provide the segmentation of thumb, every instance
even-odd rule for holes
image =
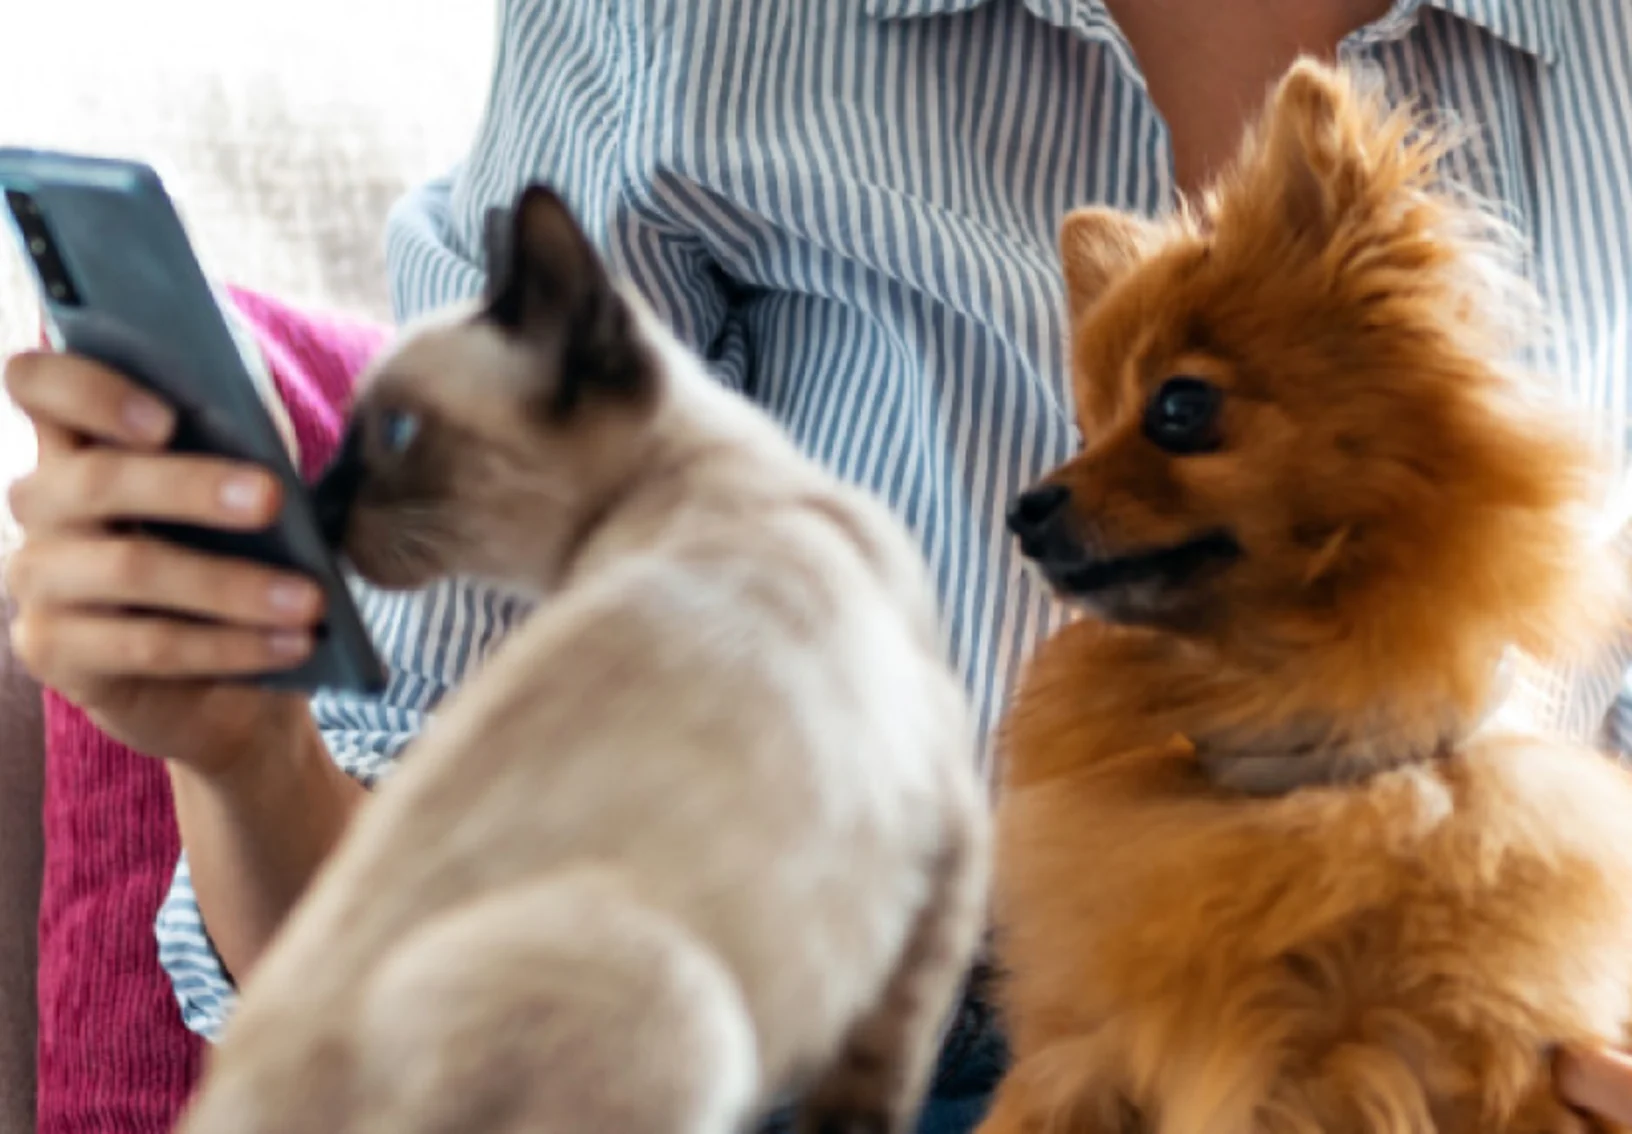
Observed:
[[[1605,1048],[1575,1048],[1562,1049],[1557,1059],[1555,1077],[1557,1089],[1565,1102],[1622,1125],[1632,1125],[1632,1055]]]

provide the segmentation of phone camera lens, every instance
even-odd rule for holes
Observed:
[[[38,206],[27,193],[17,190],[7,190],[4,195],[8,206],[19,221],[26,224],[28,218],[34,218],[39,216]]]
[[[79,297],[46,226],[44,218],[36,202],[27,194],[17,190],[8,190],[5,195],[7,204],[16,220],[27,254],[32,261],[44,292],[51,301],[60,305],[78,305]]]

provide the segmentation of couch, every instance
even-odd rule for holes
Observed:
[[[388,207],[405,189],[456,161],[477,122],[491,47],[491,8],[450,0],[300,0],[252,9],[197,0],[164,0],[133,6],[64,0],[7,11],[8,44],[74,42],[74,53],[14,51],[0,77],[0,142],[137,156],[160,167],[208,267],[218,276],[302,303],[384,319],[388,314],[380,236]],[[0,633],[0,1134],[34,1131],[36,917],[43,859],[40,822],[43,749],[40,692],[11,657],[6,633]],[[8,246],[0,250],[0,356],[33,343],[38,320],[22,266]],[[0,403],[0,489],[29,464],[31,447],[9,407]],[[0,561],[16,537],[0,513]],[[0,632],[10,611],[0,593]]]
[[[13,663],[7,650],[0,647],[0,1134],[23,1134],[33,1128],[33,1105],[35,924],[42,859],[40,812],[42,738],[39,693]],[[0,601],[0,627],[6,623],[10,608]]]

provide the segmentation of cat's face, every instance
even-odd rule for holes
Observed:
[[[480,302],[441,315],[408,336],[366,376],[340,452],[315,492],[327,535],[368,581],[385,588],[414,588],[448,575],[473,575],[540,588],[551,587],[581,539],[639,464],[653,417],[660,379],[652,354],[641,340],[636,313],[615,287],[564,203],[551,190],[533,185],[522,194],[514,210],[488,218],[488,284]]]

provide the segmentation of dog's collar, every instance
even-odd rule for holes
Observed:
[[[1302,788],[1356,786],[1386,772],[1435,761],[1450,753],[1453,738],[1442,734],[1425,741],[1403,742],[1397,737],[1336,735],[1249,746],[1203,742],[1196,745],[1195,759],[1207,779],[1220,789],[1260,798],[1282,797]]]
[[[1281,797],[1301,788],[1356,786],[1386,772],[1434,762],[1448,756],[1458,744],[1485,727],[1505,700],[1513,680],[1510,659],[1505,655],[1497,667],[1492,696],[1483,713],[1471,723],[1449,719],[1439,727],[1414,736],[1402,728],[1379,727],[1355,732],[1343,732],[1326,723],[1294,724],[1275,735],[1247,738],[1195,739],[1195,761],[1209,781],[1221,789],[1259,798]]]

